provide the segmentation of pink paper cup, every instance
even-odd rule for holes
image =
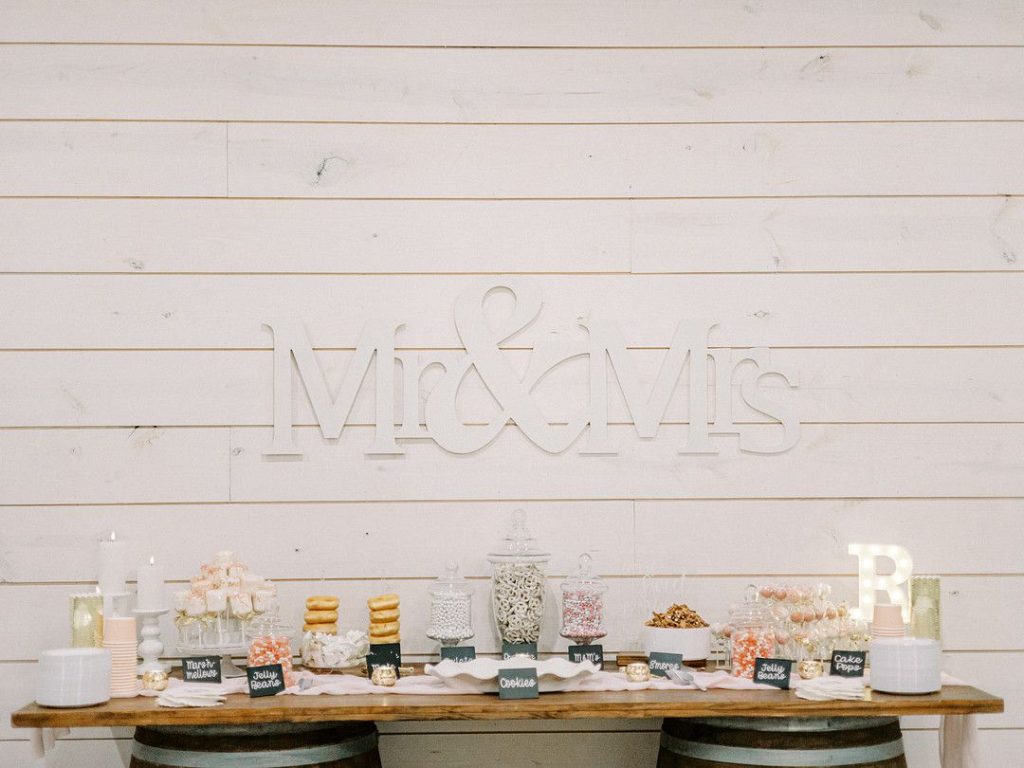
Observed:
[[[901,606],[892,604],[875,604],[874,609],[872,627],[880,629],[903,630],[904,626],[902,611]]]
[[[136,621],[134,617],[113,617],[104,620],[103,629],[103,637],[105,642],[114,643],[121,643],[136,642]]]

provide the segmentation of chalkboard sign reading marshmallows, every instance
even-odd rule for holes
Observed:
[[[856,678],[863,677],[865,668],[866,652],[862,651],[834,651],[831,658],[831,663],[830,674],[841,677]]]
[[[184,681],[189,682],[214,683],[218,684],[222,682],[221,658],[216,656],[204,656],[200,657],[182,658],[182,671]]]
[[[286,687],[283,675],[283,668],[281,664],[260,666],[251,666],[246,669],[250,697],[254,698],[274,695],[284,691]]]
[[[765,658],[756,658],[753,677],[753,682],[771,685],[783,689],[789,689],[793,661],[785,659]]]

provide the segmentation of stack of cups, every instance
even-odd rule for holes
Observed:
[[[114,698],[127,698],[136,696],[140,692],[137,677],[137,650],[136,621],[134,617],[110,617],[104,621],[103,647],[111,653],[111,686],[110,695]]]
[[[894,604],[876,604],[874,608],[873,619],[871,627],[871,638],[897,638],[906,636],[906,630],[903,619],[902,607]]]

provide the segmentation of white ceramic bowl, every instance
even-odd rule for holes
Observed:
[[[643,626],[641,637],[642,649],[647,654],[654,652],[681,654],[684,661],[693,661],[706,660],[710,654],[711,632],[709,627],[699,628],[662,628]]]
[[[36,701],[40,706],[63,707],[78,707],[94,705],[109,701],[111,686],[111,657],[109,651],[96,648],[72,648],[46,651],[40,655],[37,671]]]

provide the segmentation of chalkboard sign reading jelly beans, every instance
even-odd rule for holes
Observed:
[[[789,689],[793,662],[787,659],[767,658],[757,658],[754,665],[753,682],[767,684],[783,689]]]
[[[281,664],[273,664],[264,666],[251,666],[246,669],[250,696],[254,698],[274,695],[284,691],[286,687],[285,682],[284,671]]]

